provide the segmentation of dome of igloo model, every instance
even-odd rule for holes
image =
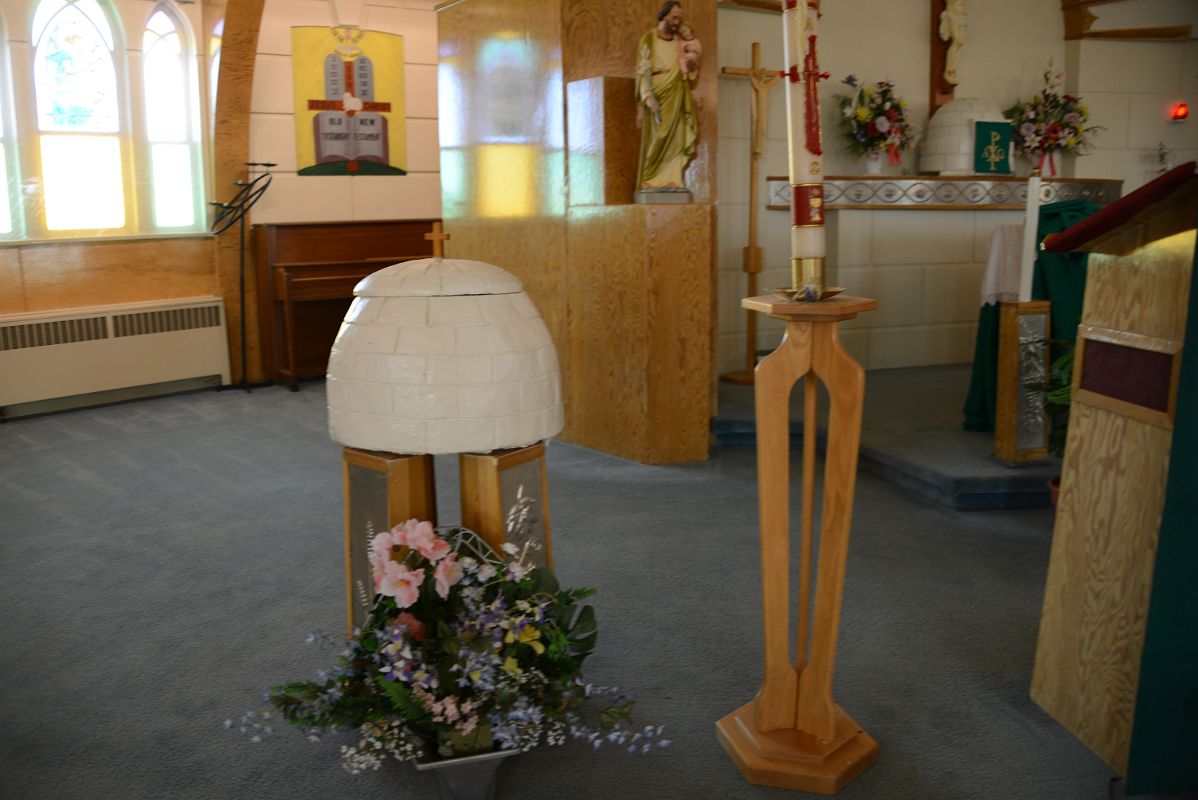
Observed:
[[[334,343],[328,364],[327,395],[331,439],[350,447],[407,454],[473,452],[524,446],[556,435],[563,427],[559,366],[554,345],[542,319],[517,278],[498,267],[478,261],[435,258],[394,264],[364,278],[354,289],[355,296]]]
[[[994,106],[980,99],[963,98],[952,100],[939,108],[931,117],[919,148],[918,172],[945,175],[974,175],[974,157],[975,121],[1005,121],[1002,113]]]

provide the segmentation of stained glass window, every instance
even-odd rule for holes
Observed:
[[[0,36],[0,187],[6,188],[7,202],[0,201],[0,238],[59,238],[192,232],[204,229],[202,129],[206,128],[198,90],[201,79],[192,27],[203,15],[196,7],[163,0],[0,0],[5,7],[22,8],[19,17],[31,22],[30,28]],[[12,86],[17,102],[8,101],[5,90],[13,80],[28,83]],[[2,51],[6,41],[23,43],[8,54]],[[10,60],[16,65],[12,75],[6,73]]]
[[[38,7],[34,29],[35,52],[34,67],[39,130],[55,131],[116,133],[119,129],[119,114],[116,73],[112,50],[112,31],[96,0],[44,0]]]

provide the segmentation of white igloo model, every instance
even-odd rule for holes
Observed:
[[[494,265],[472,260],[433,258],[396,264],[369,275],[356,285],[353,300],[331,350],[326,383],[330,438],[348,447],[405,454],[479,452],[525,446],[556,435],[564,427],[559,365],[552,339],[538,312],[515,276]]]
[[[962,98],[952,100],[939,108],[932,116],[919,147],[918,172],[925,174],[954,175],[974,175],[974,157],[975,121],[1005,121],[1002,113],[994,106],[980,99]]]

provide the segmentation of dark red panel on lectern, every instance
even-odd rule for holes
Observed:
[[[1079,388],[1154,410],[1167,413],[1173,372],[1173,354],[1154,351],[1096,340],[1086,339]]]

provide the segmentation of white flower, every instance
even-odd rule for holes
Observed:
[[[518,546],[511,542],[505,542],[502,546],[502,550],[510,555],[516,555],[519,551]]]
[[[890,120],[884,116],[880,116],[875,119],[875,126],[880,133],[885,134],[887,133],[891,126]]]

